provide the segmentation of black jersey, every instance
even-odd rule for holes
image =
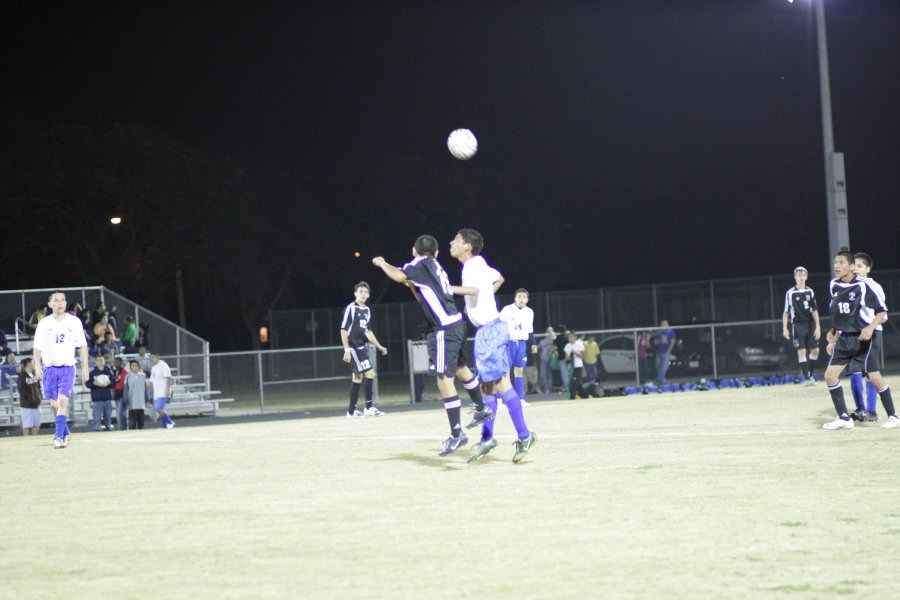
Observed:
[[[361,305],[354,301],[345,308],[340,329],[347,331],[350,345],[355,348],[364,347],[367,341],[366,333],[369,329],[371,318],[370,307]]]
[[[845,282],[837,278],[831,281],[830,288],[832,297],[829,309],[833,327],[837,330],[847,333],[857,333],[870,324],[878,313],[887,311],[884,297],[869,280],[857,279],[850,282]]]
[[[785,299],[784,312],[789,314],[792,323],[806,322],[813,321],[813,312],[817,311],[817,305],[814,293],[812,289],[808,287],[800,289],[795,286],[786,291]]]
[[[449,278],[438,262],[432,256],[418,256],[401,268],[407,277],[415,286],[426,318],[432,327],[441,328],[458,322],[463,318],[457,307],[450,289]]]

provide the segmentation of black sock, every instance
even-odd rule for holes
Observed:
[[[482,411],[484,408],[483,394],[480,386],[480,382],[477,376],[475,376],[470,380],[464,383],[464,385],[472,402],[473,402],[474,406],[477,411]]]
[[[445,408],[447,413],[452,435],[454,437],[458,437],[461,431],[461,419],[460,412],[461,402],[458,395],[443,400]]]
[[[808,378],[808,364],[806,360],[805,359],[801,361],[798,361],[801,376],[805,378]]]
[[[352,415],[356,409],[357,404],[359,395],[360,383],[352,382],[350,390],[350,400],[349,404],[348,413]]]
[[[372,407],[373,401],[373,384],[374,378],[364,378],[365,394],[365,405],[367,409]]]
[[[815,364],[817,359],[815,358],[809,358],[807,363],[808,367],[808,374],[807,378],[812,378],[814,371]]]
[[[829,387],[829,391],[836,411],[838,415],[841,419],[848,420],[850,418],[847,412],[842,386],[838,383],[833,387]]]
[[[896,416],[895,409],[892,399],[891,393],[889,387],[885,387],[885,389],[879,392],[879,395],[888,417],[892,416]]]

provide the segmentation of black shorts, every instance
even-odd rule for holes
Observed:
[[[795,349],[802,349],[809,350],[817,347],[817,342],[814,335],[815,331],[815,323],[811,321],[801,321],[792,324],[792,344]]]
[[[360,374],[365,373],[373,369],[369,359],[367,347],[365,345],[356,348],[350,347],[351,361],[352,374]]]
[[[846,365],[849,373],[862,372],[860,373],[881,372],[881,362],[882,332],[876,331],[870,340],[860,340],[858,334],[852,334],[841,333],[837,339],[828,365]]]
[[[433,330],[427,335],[427,345],[429,358],[434,368],[435,374],[439,377],[445,376],[454,378],[457,367],[467,365],[468,351],[468,345],[466,341],[466,325],[462,320],[445,328]]]

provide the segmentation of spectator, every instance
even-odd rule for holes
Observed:
[[[12,389],[16,386],[18,367],[15,354],[8,350],[5,355],[4,360],[0,369],[0,389]]]
[[[111,430],[112,426],[111,420],[112,406],[112,387],[115,381],[115,377],[111,369],[106,366],[105,357],[101,354],[95,358],[95,368],[90,371],[89,377],[85,384],[91,391],[93,414],[91,430],[96,432],[101,430],[101,418],[102,420],[102,429]]]
[[[99,322],[103,317],[107,317],[108,321],[108,312],[104,300],[100,300],[96,302],[94,311],[92,314],[92,321],[95,323]]]
[[[0,328],[0,354],[5,357],[11,350],[9,349],[7,340],[5,332]]]
[[[567,370],[569,377],[568,385],[569,393],[569,399],[575,399],[577,394],[581,392],[581,386],[583,378],[583,362],[584,346],[583,342],[579,339],[575,331],[567,331],[568,342],[564,348],[565,363],[567,364]]]
[[[136,360],[137,360],[140,368],[145,374],[145,375],[149,377],[150,372],[152,365],[151,358],[146,345],[140,345],[139,349],[138,351],[139,355]]]
[[[116,341],[117,339],[115,332],[109,323],[108,317],[104,315],[94,324],[92,329],[93,333],[92,341],[96,347],[104,343],[107,339],[107,334],[112,334],[112,341]]]
[[[568,342],[568,330],[564,324],[560,324],[556,330],[557,336],[555,343],[557,352],[558,368],[561,384],[562,392],[566,393],[568,390],[569,373],[565,358],[566,355],[565,348]]]
[[[40,407],[42,397],[41,384],[35,373],[33,358],[23,358],[22,367],[18,382],[21,422],[24,436],[38,434],[42,419]]]
[[[36,330],[38,322],[49,314],[49,307],[45,304],[41,304],[30,316],[27,325],[31,330]]]
[[[143,346],[149,349],[151,347],[149,331],[150,327],[149,323],[141,323],[138,329],[138,333],[135,345],[138,347]]]
[[[599,381],[598,363],[601,351],[599,346],[596,341],[594,336],[591,335],[583,342],[584,346],[583,360],[585,369],[586,379],[590,381]]]
[[[138,329],[133,316],[131,315],[127,315],[124,320],[125,326],[121,336],[121,340],[124,345],[124,351],[127,353],[132,353],[136,352],[137,348]]]
[[[144,407],[147,396],[147,379],[136,359],[130,362],[130,372],[127,374],[123,390],[123,395],[126,404],[129,408],[128,415],[128,419],[129,429],[143,429],[144,423]]]
[[[119,430],[123,431],[128,429],[128,411],[126,399],[124,395],[124,386],[128,374],[128,370],[125,366],[124,360],[120,357],[116,356],[113,361],[113,366],[112,370],[115,377],[115,383],[112,388],[113,399],[116,403],[116,409],[117,425]]]
[[[119,337],[120,330],[117,321],[117,307],[118,306],[114,305],[109,308],[107,316],[109,323],[117,337]]]
[[[660,323],[660,328],[653,338],[653,343],[656,355],[656,364],[657,384],[661,386],[666,383],[666,376],[669,366],[671,353],[677,341],[674,331],[671,329],[667,320],[663,319]]]
[[[640,332],[638,336],[638,346],[637,351],[639,380],[643,385],[649,378],[649,361],[648,356],[649,336],[649,332]]]
[[[551,369],[552,353],[555,349],[556,334],[551,326],[546,328],[546,335],[542,338],[538,344],[539,354],[539,375],[540,389],[542,393],[546,394],[552,392],[553,377]]]

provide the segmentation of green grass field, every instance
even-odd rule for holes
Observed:
[[[66,450],[52,450],[50,436],[0,438],[2,598],[31,598],[41,594],[71,598],[585,598],[900,597],[900,458],[900,431],[871,426],[829,433],[820,426],[834,414],[822,384],[813,389],[797,386],[570,401],[535,402],[525,412],[539,440],[523,464],[512,465],[512,427],[504,410],[498,418],[498,449],[479,464],[467,465],[468,447],[444,459],[435,455],[448,431],[441,406],[353,421],[340,417],[77,435]]]

